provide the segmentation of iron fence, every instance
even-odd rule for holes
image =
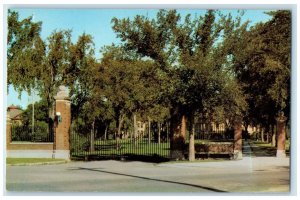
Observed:
[[[12,125],[11,130],[11,142],[53,142],[53,130],[49,130],[49,128],[47,124],[38,124],[33,127],[32,126],[20,125]]]
[[[106,158],[109,159],[119,159],[123,158],[128,159],[140,159],[153,160],[152,158],[159,160],[169,159],[170,153],[170,142],[169,131],[163,128],[159,132],[158,128],[151,128],[150,137],[149,136],[149,130],[139,133],[137,137],[134,137],[134,134],[129,132],[123,133],[117,138],[115,133],[110,133],[100,134],[96,133],[92,134],[91,131],[72,125],[70,134],[71,144],[71,159],[102,159]],[[233,139],[233,131],[227,130],[221,126],[210,127],[204,124],[197,124],[195,127],[195,144],[200,143],[204,140],[211,141],[227,141]],[[189,135],[187,132],[185,140],[185,144],[188,145],[189,139],[188,140]]]
[[[112,134],[108,134],[107,138],[95,136],[96,137],[92,138],[90,133],[81,133],[73,130],[72,128],[71,133],[71,159],[98,159],[113,158],[117,159],[121,158],[132,159],[140,159],[151,160],[153,157],[157,160],[163,160],[169,158],[170,143],[169,138],[162,134],[160,136],[155,132],[151,132],[149,138],[149,134],[141,134],[137,137],[130,135],[127,137],[116,137]]]

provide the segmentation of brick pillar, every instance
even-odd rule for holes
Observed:
[[[287,118],[285,117],[283,112],[280,112],[278,117],[276,118],[277,124],[277,137],[278,135],[277,142],[277,152],[276,156],[277,158],[281,158],[286,157],[285,146],[286,137],[285,126],[287,125],[285,125]]]
[[[242,121],[241,119],[237,119],[236,121],[235,119],[234,126],[234,158],[237,159],[242,159]]]
[[[68,89],[63,86],[59,86],[59,91],[55,97],[56,102],[55,103],[55,128],[54,149],[54,157],[57,158],[70,159],[70,139],[71,117],[71,103],[69,99],[68,91],[66,90]],[[60,121],[59,119],[59,115],[61,119]]]

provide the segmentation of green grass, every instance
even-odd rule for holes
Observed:
[[[120,148],[116,150],[116,142],[114,141],[95,141],[95,151],[92,152],[88,151],[84,151],[82,150],[76,151],[76,146],[74,154],[79,156],[82,155],[104,155],[102,156],[109,155],[116,155],[120,154],[125,155],[125,154],[136,155],[153,155],[155,154],[159,156],[165,156],[169,155],[170,142],[163,143],[157,144],[159,143],[150,143],[149,145],[148,141],[144,140],[145,141],[140,141],[135,145],[129,141],[123,140],[119,140]]]
[[[268,143],[259,141],[255,141],[252,143],[259,147],[272,147],[271,143]],[[290,141],[288,140],[286,140],[286,146],[285,144],[286,150],[289,150],[290,146]],[[273,148],[275,148],[274,146]]]
[[[194,143],[197,144],[202,144],[215,143],[234,142],[233,140],[228,139],[224,140],[226,139],[222,140],[207,140],[195,139]],[[188,143],[188,141],[185,142]]]
[[[116,140],[96,140],[94,143],[95,147],[95,151],[90,152],[88,148],[84,149],[82,148],[84,143],[89,143],[88,140],[89,139],[81,138],[79,140],[74,139],[72,142],[72,156],[76,156],[99,155],[103,156],[118,155],[133,155],[152,156],[154,155],[162,157],[168,157],[170,153],[170,142],[162,142],[159,144],[156,142],[151,141],[150,145],[147,138],[143,138],[137,141],[136,145],[129,139],[123,139],[119,140],[120,149],[116,149]],[[205,144],[219,142],[217,143],[230,142],[234,142],[231,140],[203,140],[197,139],[194,144]],[[188,141],[186,141],[186,145],[188,145]]]
[[[6,164],[30,164],[39,163],[50,162],[65,161],[64,159],[59,159],[43,158],[6,158]]]

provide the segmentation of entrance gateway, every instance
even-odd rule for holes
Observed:
[[[6,136],[7,157],[24,158],[57,158],[78,160],[99,159],[127,159],[151,161],[165,161],[170,160],[172,155],[183,158],[182,153],[187,159],[188,151],[188,144],[183,140],[177,153],[174,143],[174,137],[172,142],[170,137],[169,124],[165,123],[152,123],[150,132],[142,122],[137,122],[138,125],[137,134],[123,133],[118,137],[113,133],[102,133],[95,131],[93,134],[90,129],[86,131],[77,125],[75,120],[71,122],[71,104],[67,88],[61,85],[55,99],[55,116],[54,133],[49,141],[37,142],[17,142],[12,140],[12,124],[9,118],[7,120],[7,138]],[[214,129],[208,132],[206,124],[197,124],[195,131],[195,153],[199,156],[211,155],[216,148],[216,144],[212,145],[199,144],[199,141],[224,138],[229,139],[223,129]],[[222,144],[222,152],[229,152],[233,151],[232,141],[228,144]],[[171,142],[173,145],[171,153]],[[186,140],[189,135],[185,135]]]
[[[53,151],[57,154],[68,155],[70,159],[76,160],[111,159],[127,159],[151,161],[166,161],[170,159],[172,155],[171,148],[171,140],[168,128],[171,127],[167,124],[159,123],[153,123],[146,128],[144,124],[138,121],[137,134],[129,133],[123,133],[119,136],[113,133],[98,133],[91,128],[87,130],[77,125],[75,120],[71,123],[71,104],[66,86],[60,86],[56,98],[55,121],[56,123],[54,143]],[[200,125],[195,134],[195,140],[212,139],[207,137],[215,136],[218,138],[225,137],[224,130],[216,129],[207,132],[207,127]],[[229,144],[221,144],[223,149],[224,147],[227,153],[233,151],[233,146],[231,141]],[[183,142],[182,153],[187,154],[188,145]],[[216,145],[215,143],[211,148],[209,144],[206,149],[214,149]],[[200,146],[205,146],[205,144],[200,144]],[[151,128],[149,132],[149,127]]]

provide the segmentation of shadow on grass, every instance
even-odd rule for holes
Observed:
[[[124,176],[133,178],[137,178],[151,181],[155,181],[168,183],[182,185],[199,188],[207,190],[214,192],[228,192],[226,191],[225,191],[217,189],[210,187],[209,187],[198,185],[186,183],[183,183],[175,181],[164,180],[152,178],[145,177],[133,175],[120,173],[107,171],[103,170],[101,170],[98,168],[84,168],[80,167],[78,168],[74,168],[69,170],[85,170],[97,172],[110,174],[115,175]]]

